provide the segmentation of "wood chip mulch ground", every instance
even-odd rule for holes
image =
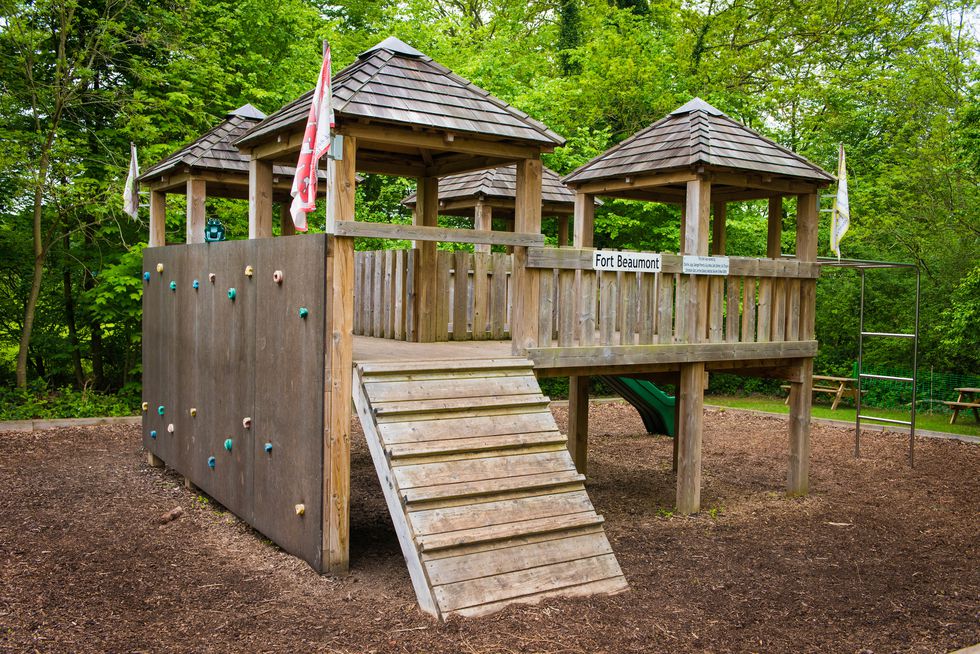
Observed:
[[[621,595],[516,607],[486,618],[437,624],[419,610],[361,433],[355,429],[352,477],[351,575],[340,578],[321,577],[205,498],[185,490],[178,476],[146,466],[135,426],[107,426],[0,435],[0,651],[133,652],[319,651],[324,652],[569,652],[945,652],[980,642],[980,446],[956,441],[920,439],[915,470],[906,465],[906,438],[893,434],[866,434],[863,459],[852,458],[853,432],[839,427],[814,426],[810,497],[799,500],[783,497],[787,440],[785,419],[708,411],[704,436],[702,514],[694,518],[671,516],[674,489],[669,438],[645,435],[636,412],[622,404],[602,404],[593,408],[588,488],[632,589]],[[564,410],[554,409],[564,427]]]

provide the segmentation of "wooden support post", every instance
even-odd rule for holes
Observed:
[[[778,259],[781,255],[782,208],[782,198],[778,196],[769,198],[768,215],[767,248],[767,257]]]
[[[150,218],[148,240],[148,247],[154,247],[166,245],[166,193],[158,191],[150,191]]]
[[[570,376],[569,381],[568,426],[568,448],[578,472],[583,475],[587,474],[588,423],[589,411],[589,399],[588,395],[590,376]]]
[[[200,490],[193,482],[189,477],[184,476],[183,481],[185,489],[191,492],[196,493]]]
[[[726,210],[727,206],[724,201],[718,201],[713,204],[712,229],[711,254],[718,256],[724,256],[726,248]]]
[[[679,434],[679,428],[681,420],[681,403],[678,397],[675,396],[674,413],[674,418],[675,432],[673,440],[672,455],[672,472],[676,473],[678,469]]]
[[[296,229],[291,217],[290,208],[290,202],[285,201],[280,204],[280,235],[285,236],[296,235]]]
[[[474,211],[474,229],[485,231],[492,231],[492,206],[481,200],[477,202]],[[478,253],[491,253],[491,246],[488,244],[475,244],[474,251]]]
[[[558,226],[557,235],[558,247],[566,247],[569,243],[569,218],[567,215],[557,216]]]
[[[273,167],[272,162],[253,158],[249,162],[249,239],[267,238],[272,236],[272,201]]]
[[[595,201],[594,195],[578,192],[575,197],[573,220],[573,246],[577,248],[587,248],[593,246],[594,238],[594,223]]]
[[[440,313],[435,310],[440,300],[439,295],[437,269],[437,252],[436,243],[431,241],[418,241],[415,245],[417,252],[417,266],[415,278],[416,290],[415,332],[418,342],[435,342],[438,331],[437,322]],[[438,226],[438,177],[424,177],[418,179],[415,224],[425,226]],[[448,289],[442,289],[442,293],[448,293]]]
[[[323,467],[322,538],[321,572],[345,573],[349,566],[350,462],[350,438],[353,362],[353,328],[354,238],[330,236],[327,241],[325,338],[326,342]],[[354,220],[356,142],[353,137],[344,136],[343,161],[330,161],[328,173],[333,192],[328,200],[331,204],[327,213],[336,220]]]
[[[701,454],[703,419],[703,379],[705,363],[693,363],[681,365],[680,379],[676,401],[680,403],[680,419],[676,425],[677,453],[677,477],[676,508],[679,514],[696,514],[700,508]]]
[[[152,467],[157,468],[161,468],[165,466],[164,461],[151,452],[147,451],[147,464]]]
[[[540,291],[537,272],[527,268],[528,247],[514,247],[512,276],[514,292],[511,323],[512,345],[512,353],[520,355],[524,354],[527,348],[535,347],[538,342]],[[520,160],[517,164],[515,207],[515,232],[539,234],[541,229],[542,164],[540,158]]]
[[[207,193],[205,180],[190,178],[186,184],[186,243],[203,243],[206,223],[206,201]]]

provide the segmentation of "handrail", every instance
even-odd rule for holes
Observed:
[[[354,221],[335,221],[328,233],[341,237],[365,237],[384,238],[396,240],[407,240],[466,243],[527,247],[544,246],[544,236],[540,234],[445,228],[440,227]]]

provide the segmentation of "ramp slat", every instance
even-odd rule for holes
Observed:
[[[552,416],[528,360],[512,359],[488,360],[366,363],[357,365],[353,387],[354,400],[421,607],[443,620],[448,614],[484,615],[516,602],[534,602],[557,595],[572,596],[623,591],[628,587],[602,528],[603,518],[597,515]]]

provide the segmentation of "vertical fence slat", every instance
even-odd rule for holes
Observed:
[[[551,347],[552,343],[554,309],[553,304],[553,293],[554,277],[551,270],[537,270],[538,275],[540,305],[538,309],[538,347]]]
[[[756,278],[744,277],[743,282],[742,321],[741,338],[742,342],[754,342],[756,337],[756,318],[757,312],[756,289]]]
[[[638,298],[637,285],[638,281],[636,273],[627,272],[619,277],[620,285],[619,292],[621,296],[619,306],[621,315],[620,322],[620,345],[634,345],[637,323],[637,304]]]
[[[599,301],[598,305],[600,341],[600,345],[612,345],[616,330],[616,306],[617,302],[616,291],[617,274],[610,272],[600,272],[599,277]]]
[[[406,270],[405,285],[406,289],[405,326],[405,337],[407,341],[413,342],[417,340],[416,326],[417,313],[416,300],[416,282],[417,276],[416,272],[417,260],[416,256],[417,250],[412,249],[407,251],[406,258]]]
[[[797,278],[790,280],[787,284],[788,292],[786,318],[786,327],[785,336],[786,340],[794,341],[799,340],[800,336],[801,280]]]
[[[673,314],[674,292],[674,275],[670,274],[659,274],[658,300],[657,339],[657,343],[670,343],[673,339]]]
[[[383,288],[385,267],[384,251],[379,251],[375,254],[374,261],[373,288],[372,295],[373,302],[372,327],[372,336],[377,337],[383,337],[384,309],[384,295]]]
[[[363,276],[363,252],[354,252],[354,299],[353,332],[356,336],[361,334],[361,319],[363,308],[363,290],[362,286]]]
[[[657,290],[656,285],[657,275],[649,273],[639,274],[639,293],[638,340],[640,344],[653,344],[656,325],[656,310]]]
[[[502,253],[491,253],[491,267],[492,271],[490,301],[490,326],[491,338],[495,340],[503,339],[505,334],[507,319],[508,296],[507,291],[507,255]]]
[[[448,341],[449,337],[448,327],[450,316],[450,271],[452,263],[452,253],[445,251],[437,251],[437,289],[442,289],[437,295],[437,320],[435,341]],[[418,307],[421,312],[426,311],[427,307]]]
[[[723,295],[725,278],[720,276],[713,276],[709,278],[709,302],[708,325],[708,342],[721,342],[724,336],[723,327]]]
[[[489,262],[490,254],[480,252],[474,254],[473,300],[472,319],[472,336],[474,340],[483,340],[487,338],[487,322],[489,314],[490,299],[489,294]]]
[[[756,335],[757,342],[769,342],[771,335],[772,311],[772,293],[773,287],[771,278],[763,278],[759,280],[759,289],[758,310],[756,326],[757,330]]]
[[[674,309],[675,317],[674,342],[686,342],[688,339],[687,325],[689,320],[696,321],[696,316],[688,316],[689,310],[687,299],[692,291],[693,292],[690,275],[685,275],[679,274],[675,276],[675,304]]]
[[[785,340],[785,328],[787,301],[786,295],[788,288],[787,280],[777,278],[772,279],[772,304],[771,335],[770,340],[776,342],[780,342]]]
[[[394,281],[394,255],[395,251],[390,249],[385,251],[384,302],[384,338],[390,339],[394,338],[394,317],[395,303],[394,290],[395,286]]]
[[[453,309],[452,314],[453,320],[452,339],[458,341],[467,340],[467,326],[469,273],[470,253],[460,250],[453,253],[454,278],[453,283]]]
[[[741,282],[741,277],[726,277],[726,306],[725,315],[726,323],[725,340],[728,342],[737,342],[739,339],[739,333],[741,316],[739,308],[740,304]]]
[[[558,278],[558,346],[567,347],[574,345],[574,314],[576,305],[575,296],[575,271],[569,270],[560,270]]]
[[[405,340],[405,305],[406,301],[405,292],[406,268],[406,251],[402,249],[396,251],[394,265],[395,269],[394,274],[395,285],[394,292],[394,314],[393,337],[396,340]]]
[[[596,286],[598,273],[591,271],[581,271],[581,277],[577,307],[579,311],[578,328],[579,346],[590,346],[595,344],[596,318]]]

